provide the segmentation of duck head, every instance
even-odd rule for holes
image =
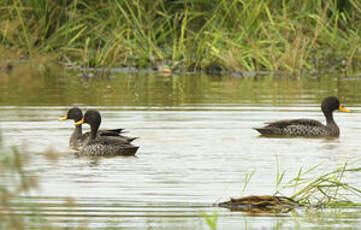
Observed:
[[[332,96],[331,96],[324,99],[321,105],[321,108],[323,112],[325,115],[328,114],[332,113],[333,111],[338,109],[343,112],[349,112],[351,111],[347,109],[342,106],[340,102],[336,97]]]
[[[71,119],[75,122],[77,122],[81,120],[83,116],[82,112],[79,107],[74,107],[70,109],[69,109],[67,113],[64,117],[59,118],[58,120],[61,121],[69,119]]]
[[[95,110],[88,110],[85,114],[81,120],[75,123],[76,125],[80,125],[84,123],[86,123],[90,125],[91,127],[91,132],[93,137],[97,136],[96,135],[96,133],[101,123],[101,117],[99,112]]]

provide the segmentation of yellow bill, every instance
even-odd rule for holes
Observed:
[[[65,116],[58,119],[58,121],[62,121],[67,119],[68,117],[66,114]]]
[[[80,121],[76,122],[75,125],[79,125],[84,123],[84,116]]]
[[[347,112],[352,112],[350,110],[345,108],[341,105],[340,104],[339,109],[340,111]]]

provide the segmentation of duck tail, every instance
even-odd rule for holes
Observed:
[[[122,151],[124,153],[121,155],[126,155],[130,156],[135,155],[137,151],[139,148],[138,146],[130,146],[126,148]]]
[[[139,138],[140,137],[128,137],[128,139],[129,143],[130,143]]]
[[[273,129],[265,128],[254,128],[252,129],[257,130],[260,134],[265,135],[273,135],[275,134]]]
[[[119,134],[128,132],[124,130],[126,129],[118,128],[120,129],[112,129],[108,130]]]

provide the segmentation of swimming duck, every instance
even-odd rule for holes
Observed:
[[[269,123],[267,126],[260,128],[253,128],[263,135],[270,135],[293,136],[310,136],[308,137],[327,136],[338,137],[340,132],[339,128],[335,122],[333,118],[333,111],[338,109],[344,112],[350,112],[350,110],[344,108],[336,97],[331,96],[324,99],[321,105],[322,111],[326,119],[326,126],[317,120],[307,119],[282,120]]]
[[[69,146],[73,149],[78,150],[90,137],[90,132],[82,133],[82,125],[75,125],[75,128],[70,138],[69,142]],[[124,142],[129,143],[136,139],[137,138],[132,138],[121,135],[122,132],[123,134],[124,129],[116,129],[106,130],[102,129],[97,131],[97,135],[100,136],[116,136],[123,139]],[[68,119],[72,119],[75,123],[81,120],[83,116],[81,109],[77,107],[72,107],[74,108],[69,109],[66,115],[65,116],[58,119],[60,121],[66,120]]]
[[[82,147],[80,151],[80,154],[99,156],[120,155],[135,155],[139,147],[133,145],[129,142],[125,142],[120,138],[116,136],[107,136],[97,135],[98,130],[101,123],[101,117],[99,112],[95,110],[88,110],[80,121],[79,121],[74,124],[79,125],[85,123],[89,124],[91,129],[91,133],[90,137],[87,141]]]

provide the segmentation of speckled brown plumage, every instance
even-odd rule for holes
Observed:
[[[80,154],[86,155],[101,156],[122,155],[135,155],[139,147],[133,145],[129,143],[125,143],[118,140],[116,139],[118,138],[106,137],[99,136],[91,140],[83,146],[80,150]]]

